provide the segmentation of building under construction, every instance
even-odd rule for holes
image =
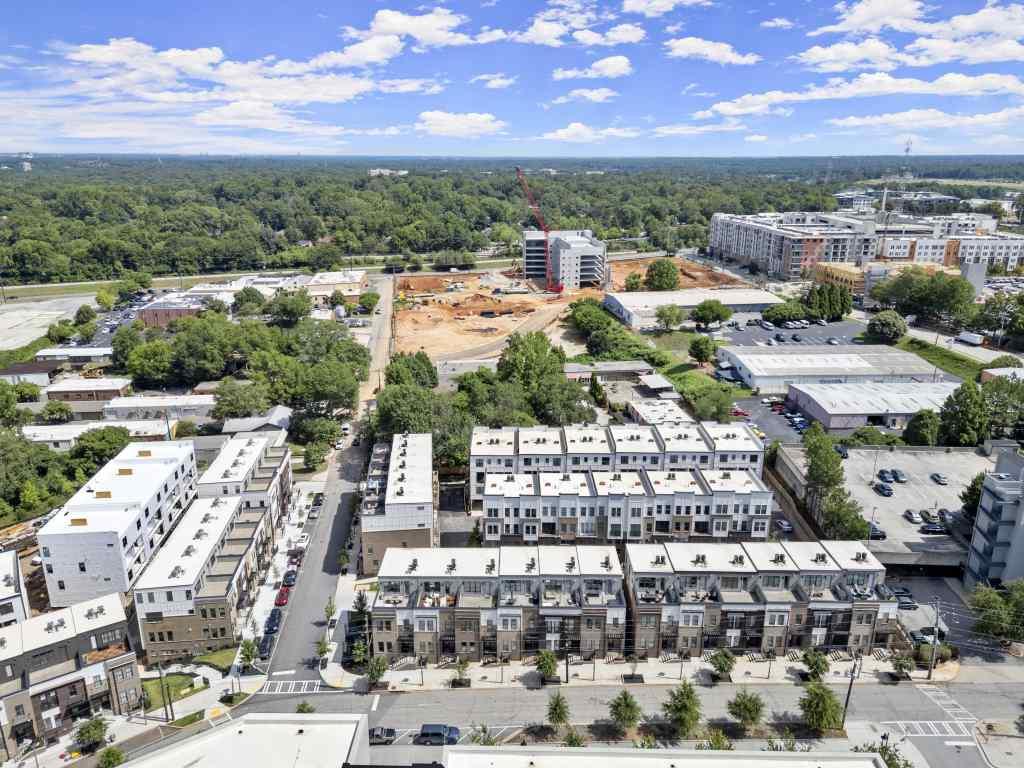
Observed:
[[[595,238],[590,230],[557,230],[547,232],[552,276],[549,282],[570,290],[588,286],[603,286],[606,275],[606,244]],[[524,230],[523,235],[523,267],[525,277],[544,280],[548,277],[545,250],[545,232],[541,230]]]

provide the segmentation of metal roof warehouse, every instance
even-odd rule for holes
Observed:
[[[825,429],[852,429],[872,423],[882,424],[891,428],[901,428],[918,410],[929,409],[938,412],[947,399],[959,385],[951,382],[923,383],[883,382],[858,382],[860,383],[794,384],[789,386],[787,400],[809,417],[821,422]]]

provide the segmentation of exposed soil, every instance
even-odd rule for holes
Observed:
[[[741,281],[729,275],[716,272],[705,266],[681,257],[675,257],[675,261],[680,271],[680,288],[710,288],[731,285],[741,285]],[[612,272],[612,281],[614,290],[625,290],[625,279],[632,273],[637,273],[643,276],[651,262],[660,256],[611,262]]]

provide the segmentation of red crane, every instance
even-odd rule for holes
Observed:
[[[538,204],[534,198],[521,167],[516,167],[516,175],[527,199],[529,208],[538,224],[544,233],[544,242],[546,273],[546,287],[549,292],[559,292],[563,291],[563,286],[556,281],[553,271],[550,254],[549,231]]]

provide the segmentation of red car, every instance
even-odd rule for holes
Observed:
[[[282,607],[287,605],[290,595],[290,587],[281,587],[275,599],[275,606]]]

